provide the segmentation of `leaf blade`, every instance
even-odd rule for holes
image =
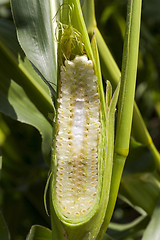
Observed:
[[[37,225],[36,225],[32,226],[32,227],[27,237],[27,240],[52,240],[52,233],[50,229]]]
[[[41,1],[36,1],[14,0],[16,1],[11,1],[13,14],[17,29],[18,38],[20,43],[28,58],[34,65],[39,71],[46,80],[53,83],[53,87],[56,92],[56,85],[57,81],[56,72],[56,61],[54,45],[53,41],[52,22],[50,7],[50,1],[45,2],[40,0]]]
[[[17,41],[13,24],[6,21],[0,21],[0,63],[1,67],[0,76],[0,111],[6,115],[12,118],[21,122],[29,124],[33,126],[39,130],[42,135],[42,147],[43,155],[48,162],[50,153],[52,139],[52,127],[47,119],[47,115],[49,112],[53,112],[53,108],[49,92],[47,87],[38,75],[36,74],[28,60],[23,53],[20,48]]]
[[[8,228],[2,215],[0,211],[0,240],[10,240],[10,236],[9,233]]]
[[[159,240],[160,238],[160,232],[159,228],[160,220],[160,198],[157,205],[158,206],[156,206],[152,216],[151,220],[146,229],[143,236],[142,240],[151,240],[149,239],[155,240]]]

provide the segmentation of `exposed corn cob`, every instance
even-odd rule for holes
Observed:
[[[98,146],[100,130],[100,104],[99,95],[97,87],[97,78],[94,73],[92,61],[87,59],[86,55],[82,56],[76,56],[73,61],[65,60],[65,66],[61,66],[60,75],[60,90],[58,102],[59,102],[57,117],[56,153],[57,161],[56,186],[56,195],[57,203],[66,217],[75,217],[87,214],[92,208],[96,199],[98,182]]]

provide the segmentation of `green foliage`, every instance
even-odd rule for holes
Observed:
[[[142,240],[157,239],[159,239],[160,237],[159,225],[160,219],[159,221],[160,215],[160,200],[159,200],[154,210],[153,214],[151,218],[151,220],[146,229],[143,236]]]
[[[7,240],[9,240],[10,239],[8,229],[4,219],[0,211],[0,239]]]
[[[51,230],[48,229],[41,226],[36,225],[32,226],[32,227],[28,235],[26,240],[50,240],[52,239],[52,235]]]
[[[42,135],[43,140],[42,145],[44,156],[49,162],[49,155],[51,147],[52,142],[52,138],[51,134],[52,128],[47,118],[48,112],[53,112],[52,102],[49,96],[49,92],[46,86],[39,76],[35,72],[32,67],[30,63],[22,51],[17,41],[16,36],[14,24],[9,22],[1,20],[0,25],[0,30],[1,34],[0,37],[0,52],[1,56],[0,61],[1,66],[0,79],[0,99],[1,97],[0,111],[4,114],[12,118],[12,119],[27,123],[35,127],[39,130]]]
[[[53,104],[56,98],[57,80],[57,61],[56,54],[58,42],[55,35],[55,23],[53,19],[59,5],[59,1],[36,1],[12,0],[13,13],[16,24],[20,46],[17,39],[15,28],[11,17],[9,1],[0,1],[0,113],[0,144],[1,148],[0,157],[0,207],[2,211],[0,215],[0,240],[10,240],[9,231],[12,239],[23,240],[27,235],[27,240],[54,239],[54,232],[52,237],[50,219],[45,212],[43,204],[43,194],[49,170],[52,141],[53,124],[48,114],[55,115]],[[160,238],[159,223],[160,176],[156,169],[154,160],[160,156],[153,146],[147,147],[148,139],[144,138],[142,128],[139,119],[140,115],[137,111],[133,118],[132,138],[130,140],[130,149],[122,176],[118,198],[112,220],[102,240],[128,240],[151,239],[156,240]],[[159,152],[160,150],[160,87],[159,83],[160,55],[159,39],[160,34],[159,25],[159,0],[145,0],[143,3],[140,44],[138,62],[138,71],[135,100],[138,105],[144,121]],[[82,2],[84,17],[88,32],[91,36],[94,28],[100,54],[100,64],[104,82],[109,79],[114,90],[120,75],[120,71],[122,63],[122,52],[125,29],[127,0],[96,0],[95,5],[97,28],[94,16],[94,4],[86,0]],[[74,29],[82,34],[83,42],[88,46],[86,50],[91,59],[95,57],[89,45],[89,39],[82,23],[77,22],[79,11],[73,10],[72,20]],[[119,168],[114,168],[115,177]],[[57,228],[62,231],[61,226],[57,224]],[[114,114],[115,105],[112,109],[112,114]],[[103,38],[99,35],[99,29],[102,34]],[[106,49],[105,42],[110,50]],[[88,12],[89,5],[92,10]],[[46,85],[48,80],[49,90]],[[119,158],[119,163],[123,159]]]

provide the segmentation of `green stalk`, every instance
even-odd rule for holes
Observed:
[[[136,79],[137,69],[138,56],[139,44],[140,24],[141,10],[141,2],[143,1],[137,0],[128,0],[128,9],[126,25],[126,30],[124,42],[122,66],[121,85],[118,110],[117,135],[116,136],[115,151],[117,154],[126,156],[128,155],[130,136],[132,119],[134,99]]]
[[[140,23],[141,11],[141,5],[142,1],[138,0],[128,0],[128,8],[126,24],[126,28],[124,44],[122,66],[122,75],[120,92],[118,110],[118,116],[116,134],[116,139],[114,153],[114,162],[112,176],[111,187],[109,199],[109,203],[107,209],[105,217],[101,230],[99,234],[99,240],[103,236],[106,229],[110,221],[114,208],[118,192],[120,182],[125,160],[128,154],[130,137],[133,109],[136,78],[137,68],[138,55],[139,43]]]
[[[91,9],[90,13],[91,17],[89,22],[84,10],[83,14],[84,12],[84,17],[87,22],[86,24],[88,28],[88,32],[92,35],[94,30],[95,34],[97,43],[100,56],[101,66],[102,72],[105,79],[109,79],[111,81],[113,89],[116,87],[119,81],[121,74],[119,69],[105,42],[103,38],[96,25],[95,15],[93,6],[94,4],[94,0],[86,0],[85,4],[87,5],[88,9]],[[138,142],[140,142],[145,145],[149,148],[153,156],[158,171],[160,171],[160,155],[155,146],[146,127],[146,126],[137,106],[134,102],[133,119],[132,130],[132,134]]]

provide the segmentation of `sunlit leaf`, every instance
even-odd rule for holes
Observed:
[[[139,217],[130,223],[126,224],[122,224],[114,223],[111,222],[108,229],[107,228],[107,233],[115,240],[122,240],[126,239],[130,237],[132,237],[132,239],[136,239],[136,237],[141,236],[142,231],[144,230],[149,221],[149,217],[145,216],[141,216]]]
[[[158,203],[154,210],[153,214],[151,218],[151,220],[148,225],[144,233],[142,240],[159,240],[160,238],[160,227],[159,229],[160,223],[160,198],[158,202]]]
[[[1,102],[0,107],[0,111],[5,114],[18,121],[29,124],[35,127],[41,132],[43,140],[42,148],[45,158],[49,157],[52,139],[52,127],[45,117],[43,116],[29,99],[22,88],[16,83],[14,81],[3,78],[6,84],[5,87],[8,85],[8,88],[6,94],[2,91],[0,89],[0,96]]]
[[[41,1],[43,0],[38,1],[12,0],[12,9],[15,22],[20,43],[28,58],[32,63],[38,70],[41,75],[48,81],[53,84],[52,87],[56,90],[57,77],[56,76],[56,61],[54,43],[55,38],[52,27],[52,20],[54,16],[51,15],[53,7],[51,9],[51,5],[50,1]]]
[[[27,237],[27,240],[52,240],[52,234],[51,230],[50,230],[47,228],[41,226],[36,225],[32,226],[32,227]]]
[[[47,118],[48,112],[53,112],[53,108],[49,92],[47,87],[40,77],[36,74],[31,65],[23,53],[16,39],[14,24],[4,21],[0,21],[0,65],[2,66],[0,72],[0,111],[4,114],[12,118],[21,122],[29,124],[35,127],[39,130],[42,135],[43,142],[42,145],[42,150],[45,158],[49,159],[50,152],[52,139],[52,127]]]
[[[2,5],[10,2],[8,1],[10,0],[0,0],[0,5]]]

